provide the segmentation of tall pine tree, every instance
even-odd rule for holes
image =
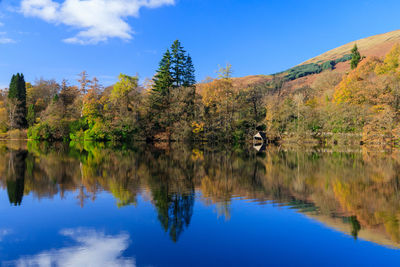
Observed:
[[[27,124],[26,115],[27,115],[26,102],[26,85],[23,74],[16,73],[18,74],[13,75],[10,83],[8,95],[9,103],[8,108],[9,106],[9,114],[10,124],[11,128],[15,128],[19,129],[26,128]]]
[[[187,55],[186,60],[184,66],[184,73],[183,82],[183,86],[188,87],[194,86],[196,82],[195,77],[195,71],[191,56],[188,53],[188,57]]]
[[[158,69],[156,74],[153,79],[154,84],[152,89],[151,96],[152,94],[152,99],[151,103],[154,108],[159,109],[165,106],[170,94],[170,91],[173,85],[173,80],[171,72],[171,54],[169,50],[167,50],[162,59],[159,65],[159,69]]]
[[[175,88],[183,85],[184,78],[185,74],[185,68],[186,58],[185,51],[181,45],[180,41],[176,40],[171,47],[172,56],[171,63],[171,72],[173,80],[173,85]]]
[[[351,65],[351,69],[353,69],[357,68],[358,65],[361,60],[361,56],[357,46],[357,44],[356,43],[351,51],[352,58],[350,63]]]
[[[190,56],[186,54],[180,42],[176,40],[171,47],[171,51],[167,50],[160,63],[156,74],[153,79],[153,86],[149,96],[150,106],[149,118],[151,122],[152,136],[166,131],[170,139],[171,130],[170,129],[172,125],[184,117],[188,120],[194,117],[195,81],[193,61]],[[181,109],[184,112],[176,112]]]
[[[171,54],[169,50],[167,50],[159,64],[159,68],[156,74],[153,79],[153,87],[150,93],[150,106],[149,119],[151,122],[151,135],[157,132],[164,131],[169,125],[170,117],[168,113],[165,112],[169,109],[170,103],[170,97],[171,89],[173,85],[173,81],[171,73]]]

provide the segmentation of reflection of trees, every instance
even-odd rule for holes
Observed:
[[[176,242],[181,234],[189,225],[193,213],[194,199],[194,185],[193,181],[194,173],[194,166],[191,162],[190,154],[183,152],[175,157],[172,155],[167,155],[162,151],[154,151],[147,160],[150,176],[148,181],[153,197],[153,202],[156,208],[158,214],[158,218],[164,230],[169,233],[172,240]]]
[[[351,233],[355,240],[356,239],[358,238],[358,234],[361,229],[361,226],[356,216],[351,216],[350,219],[350,223],[352,227]]]
[[[193,211],[196,188],[201,194],[201,201],[208,205],[215,205],[218,214],[229,220],[232,199],[238,197],[255,200],[261,203],[272,201],[315,216],[328,216],[342,219],[348,232],[356,238],[371,230],[385,236],[394,242],[400,243],[400,154],[387,155],[376,153],[332,153],[287,151],[275,150],[271,146],[261,158],[251,151],[238,148],[233,149],[192,148],[177,144],[161,149],[143,145],[130,149],[121,148],[117,149],[88,143],[83,146],[46,145],[30,143],[28,147],[29,153],[25,150],[0,148],[0,185],[7,188],[10,202],[15,205],[21,204],[23,195],[31,193],[37,198],[61,196],[67,191],[73,191],[82,201],[95,200],[99,191],[106,190],[115,197],[118,207],[136,204],[138,194],[144,193],[154,204],[162,228],[169,233],[172,240],[177,241],[184,230],[189,226]]]
[[[158,214],[158,218],[164,230],[169,233],[172,240],[176,242],[183,231],[185,227],[188,228],[193,213],[194,197],[194,192],[190,194],[184,193],[184,194],[168,192],[168,187],[162,186],[159,188],[154,190],[153,193],[154,204],[157,210]]]
[[[9,155],[8,164],[6,176],[7,191],[10,203],[16,206],[22,205],[21,204],[24,193],[25,173],[26,167],[26,163],[27,151],[23,150],[10,150]]]

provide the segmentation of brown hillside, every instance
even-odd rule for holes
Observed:
[[[311,63],[319,63],[340,58],[347,54],[350,54],[354,44],[357,44],[360,52],[363,56],[376,56],[381,57],[388,53],[395,43],[400,43],[400,30],[390,32],[374,36],[355,41],[349,43],[329,51],[321,55],[304,62],[299,65]],[[235,87],[244,88],[252,85],[266,83],[272,79],[272,75],[255,75],[251,76],[247,76],[233,79]],[[283,91],[287,93],[305,86],[310,86],[320,74],[314,74],[291,81],[287,82],[282,89]],[[345,73],[351,69],[348,61],[343,63],[340,63],[335,66],[334,72]]]
[[[391,32],[373,36],[359,40],[355,41],[349,43],[329,51],[323,54],[313,58],[301,64],[316,63],[325,62],[325,61],[338,59],[347,54],[349,54],[355,43],[358,47],[361,54],[365,56],[376,56],[381,57],[388,53],[394,44],[400,42],[400,30],[396,30]]]

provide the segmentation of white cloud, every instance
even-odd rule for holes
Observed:
[[[116,236],[110,236],[94,231],[78,229],[79,230],[65,230],[60,233],[63,235],[69,237],[78,243],[78,245],[40,253],[30,257],[24,257],[12,263],[12,265],[23,267],[24,266],[96,266],[100,267],[105,266],[109,267],[118,266],[135,266],[135,260],[130,258],[124,258],[120,255],[128,248],[129,242],[129,235],[123,234]]]
[[[10,38],[4,37],[0,37],[0,44],[8,44],[15,43],[16,41]]]
[[[0,32],[0,44],[6,44],[15,43],[15,40],[12,39],[7,37],[6,34],[8,33],[4,32]]]
[[[175,4],[175,0],[64,0],[62,3],[51,0],[22,0],[21,5],[21,12],[26,16],[38,17],[50,23],[58,24],[62,24],[76,28],[80,30],[75,36],[63,40],[68,43],[89,44],[95,44],[101,42],[106,41],[110,38],[119,38],[124,40],[128,40],[132,39],[133,30],[126,21],[127,17],[139,17],[139,11],[142,7],[155,8],[165,5],[171,5]]]

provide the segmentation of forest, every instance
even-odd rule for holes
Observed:
[[[59,83],[54,80],[39,79],[33,83],[25,81],[23,74],[13,75],[8,89],[0,93],[0,138],[22,138],[53,141],[57,140],[128,141],[132,140],[151,141],[200,141],[237,143],[251,140],[255,132],[264,130],[271,141],[291,140],[297,142],[311,139],[320,141],[340,135],[350,136],[366,144],[397,144],[400,140],[399,114],[400,102],[400,45],[395,45],[385,57],[362,57],[356,45],[347,55],[332,61],[300,65],[287,71],[272,75],[265,82],[241,84],[232,76],[233,70],[230,64],[219,69],[217,78],[208,78],[201,82],[196,82],[194,65],[191,57],[177,39],[165,53],[153,78],[139,84],[139,77],[120,74],[116,83],[105,88],[96,77],[90,77],[86,71],[80,73],[76,85],[70,85],[66,79]],[[311,75],[316,77],[311,84],[295,86],[288,90],[281,89],[292,80]],[[336,65],[344,62],[350,66],[346,71],[335,71]]]

